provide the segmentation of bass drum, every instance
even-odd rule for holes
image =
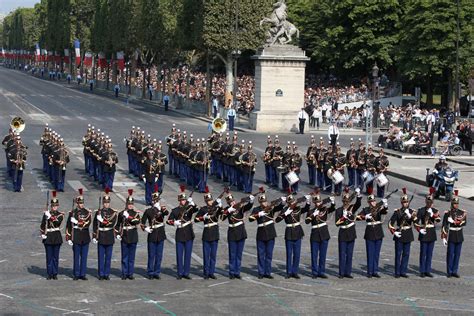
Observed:
[[[299,181],[299,178],[297,174],[293,171],[292,171],[285,175],[285,176],[290,186],[294,184]]]
[[[331,179],[332,179],[333,184],[337,185],[338,184],[342,182],[343,180],[344,182],[344,176],[339,172],[341,171],[335,170],[337,171],[333,172]]]
[[[386,176],[382,173],[380,173],[376,178],[376,182],[379,187],[383,187],[388,184],[388,180]]]

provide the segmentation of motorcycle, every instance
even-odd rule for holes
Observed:
[[[454,185],[458,178],[458,171],[451,168],[452,167],[448,167],[438,172],[435,168],[430,175],[429,172],[430,168],[427,168],[427,172],[426,181],[428,186],[433,186],[438,189],[435,192],[435,198],[438,198],[440,196],[444,196],[446,201],[450,201],[454,190]]]

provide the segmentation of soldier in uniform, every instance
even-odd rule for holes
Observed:
[[[89,163],[90,163],[89,159],[89,155],[88,144],[91,138],[92,132],[91,124],[88,124],[87,132],[86,133],[83,137],[82,141],[83,149],[84,163],[85,171],[86,175],[89,171]],[[45,168],[43,171],[46,172]]]
[[[43,173],[47,174],[48,172],[48,157],[47,152],[48,148],[48,144],[50,140],[50,129],[46,123],[46,125],[43,134],[40,138],[39,144],[42,148],[41,151],[43,162]],[[6,139],[7,137],[7,140],[10,134],[5,137]],[[8,159],[7,162],[9,162]]]
[[[103,189],[108,188],[113,191],[113,186],[114,178],[116,170],[116,165],[118,162],[118,158],[117,154],[113,151],[112,145],[110,142],[107,146],[107,152],[103,154],[102,158],[102,162],[104,166],[103,169],[104,180],[103,185]]]
[[[228,156],[228,149],[230,145],[230,140],[229,133],[226,134],[225,142],[221,144],[219,151],[221,157],[222,173],[222,178],[223,182],[228,182],[229,180],[229,168],[227,162]]]
[[[121,241],[121,260],[122,272],[121,279],[124,280],[128,279],[133,280],[136,249],[138,241],[138,235],[137,226],[140,222],[140,213],[134,206],[133,189],[128,189],[128,196],[126,200],[126,209],[120,212],[115,226],[115,231],[117,240]]]
[[[301,244],[304,232],[301,226],[300,219],[302,215],[302,208],[298,206],[298,202],[291,193],[287,197],[282,199],[286,202],[287,206],[284,212],[282,211],[276,219],[277,223],[283,220],[286,226],[285,231],[286,264],[286,274],[285,278],[288,279],[292,277],[296,279],[300,278],[298,274],[299,270],[299,266],[301,249]],[[306,203],[311,203],[311,195],[305,195]]]
[[[309,179],[309,184],[313,186],[317,185],[316,184],[316,176],[317,156],[316,158],[317,152],[316,143],[314,137],[314,135],[311,135],[311,138],[310,145],[307,150],[306,157]]]
[[[164,219],[169,213],[165,206],[160,204],[160,194],[158,189],[158,185],[155,185],[154,192],[152,195],[152,200],[153,204],[151,208],[146,209],[141,219],[141,228],[148,234],[147,241],[148,249],[147,272],[148,279],[160,279],[162,256],[163,258],[164,241],[167,239],[166,236],[164,224]]]
[[[92,223],[92,214],[91,210],[85,208],[84,205],[83,188],[78,189],[79,193],[75,200],[77,206],[70,211],[66,224],[66,239],[69,245],[73,247],[73,255],[74,259],[73,270],[73,280],[75,281],[79,279],[86,280],[87,265],[87,261],[89,246],[91,240],[89,232],[89,228]]]
[[[190,280],[191,278],[189,275],[193,243],[195,236],[192,225],[192,220],[193,214],[197,212],[198,209],[193,201],[192,197],[187,198],[184,190],[185,190],[184,186],[181,186],[181,192],[178,196],[179,205],[171,211],[166,224],[177,227],[175,236],[176,242],[177,272],[177,279],[179,280],[183,278]]]
[[[271,165],[273,153],[274,149],[272,140],[269,134],[267,137],[267,146],[265,149],[264,155],[263,155],[262,159],[264,163],[265,167],[265,182],[267,185],[271,185],[272,179],[272,165]]]
[[[211,150],[210,148],[213,170],[213,175],[218,179],[222,179],[222,159],[220,151],[220,147],[221,147],[223,143],[221,139],[222,139],[222,135],[220,134],[215,134],[218,135],[213,141],[211,144]]]
[[[327,249],[330,236],[327,224],[328,215],[335,211],[335,201],[334,197],[330,197],[331,206],[325,206],[325,204],[318,192],[313,195],[312,199],[315,206],[314,209],[310,209],[310,205],[307,204],[302,211],[307,213],[305,221],[306,224],[311,224],[312,227],[310,240],[311,252],[311,256],[312,278],[314,279],[318,277],[322,278],[326,278],[325,269]]]
[[[346,164],[346,156],[341,152],[341,148],[338,142],[336,148],[336,153],[333,159],[333,171],[338,171],[340,172],[343,177],[344,175],[344,167]],[[334,185],[334,192],[337,196],[341,195],[342,189],[343,181],[340,182]]]
[[[416,222],[416,210],[409,208],[409,199],[406,193],[406,188],[403,188],[403,194],[401,197],[401,207],[395,210],[388,224],[389,229],[394,236],[393,239],[395,242],[395,278],[403,277],[404,278],[408,278],[407,274],[411,243],[414,239],[412,228],[412,223]]]
[[[425,276],[430,277],[434,277],[431,273],[431,267],[433,251],[436,239],[437,241],[435,224],[441,222],[439,211],[433,207],[434,193],[434,188],[430,186],[430,192],[425,198],[425,206],[418,209],[416,219],[414,225],[419,233],[418,239],[420,242],[420,262],[419,266],[420,272],[420,277],[424,278]]]
[[[208,167],[209,155],[206,148],[204,148],[205,141],[204,137],[199,144],[194,160],[196,163],[194,164],[195,172],[195,185],[200,193],[205,193],[205,189],[207,186],[207,177]]]
[[[272,187],[277,188],[279,187],[279,173],[278,168],[282,165],[282,161],[284,153],[279,141],[278,135],[276,135],[274,139],[274,147],[273,154],[271,158],[272,174]]]
[[[65,175],[66,171],[66,166],[70,161],[69,154],[65,147],[62,137],[59,142],[59,147],[52,155],[53,162],[54,168],[53,172],[55,176],[54,177],[55,180],[54,183],[56,190],[60,192],[64,192]]]
[[[186,183],[190,186],[194,188],[197,185],[199,181],[197,173],[198,173],[198,169],[197,162],[195,159],[199,151],[199,138],[194,142],[193,134],[191,134],[189,139],[191,147],[190,148],[189,153],[184,157],[185,159],[186,177]]]
[[[351,195],[347,186],[342,197],[343,205],[335,210],[335,223],[338,228],[339,226],[338,239],[339,261],[339,278],[353,278],[352,273],[352,265],[353,251],[355,243],[355,239],[357,238],[355,225],[356,217],[356,213],[361,204],[362,197],[359,190],[355,191],[357,195],[355,204],[351,204]]]
[[[6,159],[7,171],[8,175],[10,176],[12,175],[12,171],[11,164],[9,157],[9,150],[15,142],[15,134],[12,129],[13,128],[10,128],[8,134],[4,137],[2,141],[2,145],[4,146]]]
[[[252,193],[252,189],[254,176],[255,172],[255,167],[257,163],[257,157],[252,148],[252,143],[250,140],[248,143],[247,152],[240,156],[240,164],[242,176],[242,180],[243,188],[244,193]]]
[[[316,152],[317,153],[316,158],[316,168],[317,186],[320,188],[325,188],[325,181],[324,166],[325,158],[327,151],[324,145],[324,142],[323,137],[320,137],[320,142],[319,147]]]
[[[324,158],[323,167],[324,165],[323,171],[324,169],[324,178],[325,186],[324,188],[327,193],[331,193],[332,189],[333,183],[332,179],[328,176],[328,171],[333,168],[335,164],[334,159],[335,161],[336,151],[336,146],[333,146],[329,148]]]
[[[98,244],[98,280],[109,280],[114,242],[115,240],[115,234],[114,229],[118,219],[118,212],[110,207],[111,198],[109,194],[110,190],[106,187],[105,194],[102,198],[102,207],[97,210],[93,219],[93,238],[92,240],[94,244]]]
[[[204,224],[204,229],[202,234],[203,252],[203,275],[204,279],[216,279],[215,273],[215,269],[217,258],[217,253],[219,237],[219,229],[218,222],[223,211],[221,198],[219,198],[214,201],[212,196],[207,187],[206,186],[204,196],[205,206],[201,207],[197,213],[194,220],[196,223],[201,222]]]
[[[286,152],[282,155],[280,170],[282,171],[281,175],[282,189],[283,191],[288,192],[289,188],[289,184],[287,179],[286,177],[290,170],[290,168],[293,164],[292,163],[293,154],[292,153],[292,148],[290,143],[289,140],[286,148]]]
[[[384,153],[383,148],[380,148],[379,153],[379,157],[376,158],[376,167],[377,175],[384,174],[388,170],[389,162],[388,157],[384,155]],[[385,189],[386,185],[380,186],[378,182],[377,185],[377,197],[382,198],[384,197],[385,193]]]
[[[84,153],[87,157],[88,163],[85,164],[89,167],[87,172],[89,176],[94,176],[95,168],[93,156],[93,151],[97,141],[97,135],[95,131],[94,127],[90,128],[92,129],[90,136],[87,140],[84,149]]]
[[[173,173],[175,161],[174,158],[173,150],[172,150],[174,145],[176,141],[177,136],[176,125],[175,126],[174,122],[171,130],[171,134],[167,136],[166,141],[166,142],[168,146],[168,151],[169,171],[169,175],[172,175]]]
[[[346,166],[348,177],[348,187],[352,187],[356,186],[356,169],[357,165],[356,154],[355,146],[353,140],[353,138],[351,138],[350,149],[347,151],[346,156]]]
[[[171,148],[171,149],[173,153],[174,164],[173,169],[173,175],[178,178],[179,178],[179,174],[180,162],[179,148],[182,146],[182,142],[181,133],[179,129],[177,131],[176,137],[176,141],[172,143]]]
[[[22,183],[23,173],[25,166],[27,155],[26,151],[26,147],[22,144],[21,139],[19,134],[17,134],[14,145],[10,149],[8,155],[12,170],[12,176],[13,188],[15,192],[21,192],[22,188]]]
[[[364,189],[364,186],[365,180],[363,175],[366,170],[366,160],[367,156],[364,144],[360,142],[359,143],[359,148],[356,153],[357,168],[356,171],[356,179],[357,181],[356,186],[362,190]]]
[[[299,176],[301,171],[301,167],[303,162],[303,159],[300,153],[299,153],[297,145],[293,141],[292,152],[292,157],[291,161],[290,170],[294,172],[298,176],[298,180],[291,185],[291,192],[295,192],[295,193],[299,192],[299,184],[300,178]]]
[[[227,162],[228,166],[228,170],[229,182],[230,186],[238,186],[238,179],[237,181],[238,175],[237,170],[235,162],[235,156],[237,156],[239,152],[239,147],[237,143],[238,139],[237,135],[234,134],[232,142],[227,148],[228,157]]]
[[[228,206],[224,211],[222,217],[223,221],[227,219],[229,224],[227,234],[229,257],[229,278],[232,279],[236,278],[241,279],[240,275],[242,258],[243,251],[247,237],[244,220],[244,213],[252,209],[254,197],[246,199],[245,202],[237,203],[231,193],[226,196],[226,201]]]
[[[369,188],[372,188],[372,189],[369,190],[373,190],[373,183],[375,178],[376,173],[377,161],[377,157],[373,154],[373,150],[371,146],[369,146],[367,151],[366,160],[366,169],[369,173],[369,177],[365,180],[366,192],[368,192]]]
[[[258,279],[264,278],[273,279],[272,273],[272,261],[275,239],[277,236],[274,223],[274,219],[277,213],[283,209],[283,204],[281,203],[275,205],[267,201],[265,194],[261,194],[258,199],[260,205],[254,208],[251,215],[249,217],[249,222],[257,221],[257,233],[256,237],[257,241]]]
[[[381,203],[377,203],[374,195],[369,190],[369,194],[367,198],[368,206],[361,210],[357,217],[357,220],[366,220],[366,227],[364,237],[366,245],[367,259],[367,277],[369,278],[373,277],[380,278],[379,272],[379,264],[380,252],[384,235],[382,226],[383,218],[388,212],[388,202],[386,199],[382,199]]]
[[[133,152],[131,149],[131,145],[135,136],[135,126],[132,126],[132,127],[129,138],[127,139],[125,139],[127,151],[128,163],[128,167],[129,173],[133,173],[133,163],[134,165],[133,158]]]
[[[164,176],[166,172],[165,167],[168,162],[167,156],[162,152],[162,144],[161,139],[156,147],[155,156],[155,157],[157,168],[158,178],[157,185],[158,183],[159,192],[161,193],[163,189],[164,185]]]
[[[463,233],[463,228],[466,224],[467,218],[467,211],[459,208],[459,203],[458,190],[454,190],[454,196],[452,197],[450,210],[445,211],[443,218],[441,238],[443,239],[443,243],[447,248],[447,276],[448,278],[452,277],[459,278],[458,270],[462,246],[464,240]]]
[[[144,163],[143,173],[142,175],[142,179],[145,185],[145,198],[147,206],[152,204],[152,194],[154,187],[158,180],[158,176],[157,163],[154,157],[154,151],[150,150],[147,153],[147,158]]]
[[[64,217],[64,213],[59,211],[58,212],[59,205],[59,201],[56,196],[56,191],[52,191],[51,210],[47,209],[43,215],[40,227],[41,237],[45,248],[46,256],[47,279],[50,280],[52,279],[57,280],[58,269],[60,248],[63,242],[60,230]]]
[[[241,191],[245,190],[244,185],[244,169],[248,170],[249,172],[250,168],[244,168],[243,156],[245,153],[245,142],[243,139],[241,144],[240,144],[238,152],[235,153],[233,157],[234,162],[236,171],[237,189]]]

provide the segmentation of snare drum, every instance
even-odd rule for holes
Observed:
[[[386,176],[382,173],[381,173],[377,176],[376,181],[377,185],[380,187],[381,187],[385,186],[388,182],[388,180]]]
[[[299,181],[299,178],[297,174],[293,171],[292,171],[285,175],[285,176],[290,186],[294,184]]]
[[[335,184],[336,185],[340,183],[344,180],[344,176],[339,172],[341,171],[336,170],[332,175],[331,179],[332,179],[333,184]]]

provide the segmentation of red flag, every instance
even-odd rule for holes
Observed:
[[[117,60],[118,66],[121,71],[123,71],[125,66],[124,57],[124,52],[122,51],[118,52],[117,53]]]

